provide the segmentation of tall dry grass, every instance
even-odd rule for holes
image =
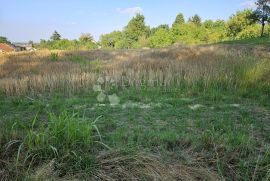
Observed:
[[[238,88],[242,86],[269,86],[270,82],[270,54],[265,48],[259,47],[236,46],[222,45],[188,46],[178,45],[163,49],[137,50],[124,50],[114,51],[104,50],[82,51],[58,51],[59,59],[52,61],[50,51],[44,51],[15,53],[0,55],[0,90],[6,94],[11,95],[19,95],[29,93],[33,93],[52,92],[56,90],[72,93],[85,88],[92,88],[93,85],[100,76],[111,76],[118,86],[139,86],[143,85],[152,86],[186,86],[192,88],[199,88],[205,91],[212,87],[219,87],[223,89],[231,89]]]

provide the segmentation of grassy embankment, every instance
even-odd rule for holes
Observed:
[[[142,180],[200,180],[268,180],[270,176],[270,95],[270,55],[266,48],[261,47],[213,45],[188,47],[180,46],[165,49],[120,51],[65,52],[52,53],[50,52],[22,53],[0,56],[0,88],[1,92],[0,113],[0,176],[5,179],[52,179],[91,178],[95,180],[129,180],[136,178]],[[102,88],[104,95],[118,95],[120,104],[111,105],[108,99],[101,103],[96,98]],[[93,86],[98,92],[93,91]]]

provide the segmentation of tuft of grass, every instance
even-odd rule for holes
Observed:
[[[53,171],[58,173],[59,176],[63,176],[75,172],[85,170],[91,170],[95,162],[93,155],[94,144],[97,139],[100,143],[99,137],[100,137],[98,129],[95,124],[97,120],[93,122],[82,117],[75,113],[71,114],[65,111],[56,116],[55,114],[49,113],[48,119],[48,123],[37,122],[38,118],[35,117],[30,125],[23,125],[19,122],[14,123],[11,130],[11,135],[16,133],[19,126],[21,131],[21,133],[17,140],[13,140],[6,143],[5,152],[14,152],[14,159],[17,174],[22,173],[32,174],[29,170],[40,164],[54,160]],[[98,133],[95,137],[94,131]]]
[[[59,55],[56,51],[56,53],[52,52],[54,53],[51,53],[50,58],[51,61],[58,61],[59,59]]]

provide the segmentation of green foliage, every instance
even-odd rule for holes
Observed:
[[[178,33],[174,35],[175,41],[175,42],[179,42],[191,44],[195,44],[200,43],[207,40],[207,38],[206,29],[202,26],[198,26],[195,24],[191,22],[187,23],[182,25],[183,26],[179,26],[173,31]]]
[[[253,46],[255,45],[268,46],[269,48],[270,44],[270,38],[269,36],[267,37],[260,37],[243,39],[235,40],[230,40],[222,42],[222,43],[227,44],[232,44],[239,45],[237,44],[244,45],[251,45]]]
[[[41,40],[39,44],[39,45],[35,46],[40,49],[58,50],[79,50],[77,49],[84,50],[88,50],[95,49],[99,46],[97,44],[92,41],[82,41],[74,40],[62,39],[57,41],[53,41],[47,40],[49,41],[43,40]]]
[[[167,29],[163,28],[159,28],[154,34],[154,35],[149,38],[150,43],[150,47],[155,48],[160,48],[168,46],[172,44],[173,42],[173,35],[171,31]]]
[[[55,30],[50,39],[53,41],[56,41],[61,39],[61,35],[56,31]]]
[[[93,42],[94,41],[93,36],[89,33],[85,33],[81,34],[81,36],[79,37],[79,41],[84,42]]]
[[[143,15],[137,14],[136,16],[132,18],[126,27],[124,31],[124,36],[128,39],[135,41],[138,41],[139,37],[147,34],[147,28],[145,24],[145,17]]]
[[[8,39],[6,37],[0,36],[0,43],[10,43],[10,41],[8,41]]]
[[[227,35],[230,37],[237,37],[238,33],[239,33],[245,29],[247,27],[255,23],[254,19],[253,18],[253,14],[252,10],[248,9],[243,11],[238,11],[235,15],[231,16],[228,22],[227,23]]]
[[[119,48],[124,48],[128,49],[131,48],[135,48],[139,47],[138,42],[139,38],[148,34],[149,29],[145,24],[145,17],[142,15],[138,14],[134,17],[133,17],[125,28],[122,35],[122,39],[115,45]]]
[[[59,55],[56,51],[56,53],[52,52],[50,56],[50,60],[53,61],[58,61],[59,59]]]
[[[260,36],[260,25],[258,24],[252,24],[254,25],[250,25],[248,26],[237,35],[237,39],[244,39],[251,38],[255,38]]]
[[[125,28],[121,31],[114,31],[107,34],[101,35],[99,44],[95,43],[91,34],[82,34],[78,40],[59,39],[61,38],[60,34],[55,31],[52,37],[52,41],[41,40],[41,41],[37,48],[54,50],[52,49],[67,50],[80,50],[78,49],[87,50],[99,48],[98,44],[103,48],[125,49],[149,47],[158,48],[172,45],[174,43],[196,44],[207,43],[214,43],[224,41],[248,38],[257,38],[263,31],[265,36],[270,36],[269,26],[263,25],[263,22],[268,21],[268,0],[261,0],[260,3],[266,3],[266,6],[261,5],[257,2],[258,8],[254,13],[252,10],[248,9],[242,11],[238,11],[236,14],[232,15],[228,21],[220,20],[215,21],[211,20],[202,21],[200,15],[195,15],[186,22],[182,13],[179,13],[176,17],[171,27],[166,24],[162,24],[156,27],[151,28],[145,24],[145,16],[138,14],[130,20]],[[263,26],[261,31],[256,23],[260,22]]]
[[[254,14],[257,19],[257,21],[258,21],[262,24],[261,35],[262,36],[264,36],[264,31],[265,25],[266,23],[264,22],[270,22],[270,0],[257,0],[256,4],[257,6],[257,8],[254,12]]]
[[[33,168],[35,163],[43,164],[53,160],[53,168],[63,175],[73,173],[84,170],[87,171],[92,168],[95,161],[92,155],[94,140],[93,131],[98,129],[94,122],[85,119],[74,113],[72,114],[65,111],[57,115],[50,113],[49,114],[47,123],[38,120],[37,115],[33,120],[31,124],[27,124],[20,122],[15,122],[10,130],[13,134],[17,133],[18,128],[21,131],[19,140],[12,140],[7,144],[11,145],[17,142],[20,143],[16,153],[16,166],[23,166],[27,172],[29,168]],[[10,149],[8,145],[7,150]]]
[[[226,39],[226,27],[225,29],[226,24],[225,21],[221,20],[214,21],[210,20],[206,20],[203,24],[203,25],[206,30],[206,37],[205,41],[208,42],[218,42],[223,40]]]
[[[153,27],[155,28],[150,29],[150,36],[154,35],[157,30],[161,29],[170,30],[170,29],[169,25],[165,24],[161,24],[163,25],[159,25],[158,27]]]
[[[122,32],[120,31],[114,31],[108,34],[102,35],[101,35],[100,39],[100,43],[102,47],[109,48],[107,47],[113,48],[117,45],[115,44],[120,41],[122,37]]]
[[[174,27],[185,23],[184,15],[181,13],[179,13],[176,18],[173,24],[172,23],[172,27]]]
[[[202,21],[200,16],[196,14],[197,15],[195,15],[189,19],[189,22],[191,22],[198,26],[201,26],[202,22]]]
[[[150,47],[150,38],[148,38],[145,36],[141,36],[138,41],[138,44],[140,48],[149,47]]]

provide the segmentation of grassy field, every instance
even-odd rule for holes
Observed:
[[[227,44],[242,45],[247,45],[251,46],[251,45],[255,46],[253,45],[266,46],[270,46],[270,38],[268,37],[258,37],[260,38],[255,38],[245,39],[239,40],[227,41],[223,42],[223,44]]]
[[[106,51],[102,50],[72,52],[56,51],[52,52],[46,51],[0,55],[0,179],[6,180],[148,180],[270,180],[270,54],[266,47],[227,45],[182,46],[178,45],[163,49]]]

